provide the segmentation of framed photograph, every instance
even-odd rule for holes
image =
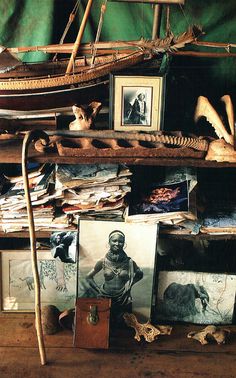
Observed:
[[[155,266],[156,250],[156,243],[158,230],[157,225],[127,224],[124,222],[81,220],[79,226],[80,231],[79,254],[78,285],[78,296],[81,297],[111,298],[112,302],[111,313],[111,322],[116,325],[122,324],[124,312],[134,312],[140,320],[150,320],[152,309],[153,283]]]
[[[116,131],[139,131],[154,132],[162,129],[164,106],[164,100],[165,76],[152,76],[130,75],[126,75],[110,74],[110,127]]]
[[[8,250],[0,252],[1,264],[1,310],[11,312],[34,312],[34,283],[31,264],[30,252],[21,250]],[[77,264],[71,263],[64,263],[58,258],[53,258],[50,250],[45,251],[38,251],[38,264],[41,286],[41,299],[42,305],[55,305],[61,311],[75,307],[77,268]]]
[[[198,324],[232,324],[234,313],[236,286],[236,275],[217,273],[209,273],[186,271],[162,271],[159,273],[157,294],[156,315],[157,321],[168,321],[186,322]]]
[[[77,231],[61,231],[59,232],[52,232],[51,235],[50,240],[50,244],[52,255],[54,258],[58,258],[61,262],[66,263],[76,263],[77,259],[78,245],[78,235]]]

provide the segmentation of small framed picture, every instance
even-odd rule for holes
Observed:
[[[137,131],[154,132],[162,129],[164,105],[165,76],[151,76],[129,75],[124,75],[110,74],[110,127],[116,131]]]
[[[0,252],[1,264],[1,311],[6,312],[34,312],[34,302],[35,290],[31,262],[31,255],[29,251],[21,250],[3,250]],[[38,267],[40,279],[41,291],[41,300],[42,306],[47,305],[55,305],[61,311],[75,307],[77,270],[77,264],[73,263],[63,263],[58,257],[54,258],[50,250],[44,251],[38,251]]]
[[[114,326],[119,325],[123,322],[123,314],[126,312],[132,312],[137,315],[138,319],[146,321],[151,318],[152,310],[153,286],[156,252],[156,245],[158,229],[158,225],[128,224],[124,222],[106,221],[98,221],[80,220],[79,227],[80,231],[79,254],[78,287],[78,296],[88,298],[111,298],[111,321]]]
[[[231,274],[213,273],[186,271],[159,271],[156,310],[156,321],[170,321],[196,323],[194,324],[232,324],[234,315],[235,298],[236,288],[236,275]]]

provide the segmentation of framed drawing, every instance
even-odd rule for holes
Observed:
[[[234,313],[236,286],[236,275],[217,273],[208,273],[188,271],[163,271],[159,272],[156,311],[156,320],[167,321],[189,322],[199,324],[232,324]]]
[[[107,297],[112,299],[111,316],[111,320],[115,325],[122,323],[124,312],[133,312],[141,319],[146,320],[150,319],[152,307],[152,297],[156,250],[157,230],[157,225],[129,224],[122,222],[81,220],[79,226],[80,231],[79,254],[78,285],[78,297],[94,297],[98,298]]]
[[[0,252],[1,262],[1,310],[12,312],[29,312],[34,311],[34,282],[33,278],[29,251],[15,250],[8,250]],[[60,311],[74,307],[75,303],[77,268],[77,264],[64,263],[59,259],[53,258],[50,250],[38,252],[38,264],[41,286],[41,299],[42,305],[47,305],[51,304],[56,306]]]
[[[126,75],[110,74],[110,128],[111,128],[117,131],[141,131],[152,132],[161,130],[162,126],[164,109],[164,100],[165,76],[152,76],[130,75]]]

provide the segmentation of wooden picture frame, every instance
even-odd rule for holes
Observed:
[[[155,132],[161,130],[163,124],[164,102],[165,76],[132,75],[112,74],[110,76],[110,128],[116,131],[136,131]]]
[[[146,321],[151,318],[153,306],[154,275],[156,259],[156,248],[158,233],[158,225],[130,224],[119,221],[100,221],[80,220],[79,226],[80,232],[78,271],[78,297],[108,297],[112,298],[111,312],[116,305],[118,307],[121,299],[122,304],[116,313],[125,311],[126,305],[125,294],[129,293],[132,312],[137,315],[139,319]],[[129,268],[117,259],[117,263],[122,265],[118,267],[112,266],[112,261],[109,259],[108,254],[111,247],[109,243],[111,235],[115,230],[125,235],[124,251],[130,261]],[[106,275],[115,274],[130,277],[123,283],[124,293],[120,287],[121,296],[118,292],[119,290],[116,284],[113,292],[111,285],[112,281]],[[143,276],[139,280],[136,276],[137,268],[143,272]],[[119,294],[119,303],[117,303],[116,293]]]
[[[32,274],[31,259],[31,255],[29,251],[21,250],[0,250],[1,268],[1,278],[0,283],[1,293],[1,312],[34,312],[34,283]],[[41,287],[41,301],[42,305],[55,305],[61,311],[74,307],[75,303],[76,292],[77,264],[68,263],[64,264],[58,259],[54,259],[50,250],[38,251],[38,262]]]
[[[156,321],[175,322],[184,322],[198,324],[232,324],[234,316],[236,285],[236,275],[232,274],[199,272],[189,271],[160,271],[158,275],[156,302]]]

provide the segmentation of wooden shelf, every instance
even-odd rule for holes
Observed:
[[[29,161],[32,162],[44,163],[45,162],[63,164],[82,164],[105,163],[125,163],[129,165],[142,165],[165,166],[183,166],[205,168],[236,168],[236,163],[219,163],[212,161],[206,161],[202,159],[184,158],[172,158],[150,157],[142,157],[144,156],[136,157],[129,156],[115,157],[102,157],[97,153],[92,157],[80,157],[60,156],[56,153],[41,153],[35,150],[32,145],[29,150]],[[21,154],[22,142],[18,140],[10,143],[0,143],[0,163],[21,163]]]
[[[235,240],[236,238],[236,233],[222,234],[206,234],[201,233],[196,235],[194,234],[187,234],[175,232],[171,231],[173,232],[168,233],[164,231],[160,231],[160,236],[161,238],[170,239],[201,240]],[[29,238],[29,232],[25,231],[12,232],[6,233],[0,231],[0,238]],[[51,234],[51,232],[57,232],[57,230],[53,230],[51,231],[36,231],[36,238],[38,239],[49,238]],[[71,231],[75,231],[74,227]],[[70,229],[67,230],[70,231]]]

